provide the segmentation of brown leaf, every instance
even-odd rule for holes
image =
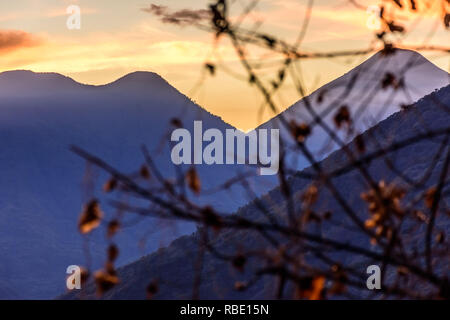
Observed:
[[[108,272],[102,271],[97,271],[95,274],[95,281],[97,289],[97,294],[98,296],[102,296],[105,292],[111,289],[117,284],[119,283],[119,279],[118,278],[115,274],[111,274]]]
[[[329,291],[330,294],[334,295],[338,295],[343,294],[346,290],[346,285],[347,277],[340,266],[336,264],[331,267],[331,271],[333,272],[334,276],[334,281],[332,286]]]
[[[306,140],[306,139],[311,133],[311,128],[306,123],[298,124],[293,119],[290,123],[290,128],[292,136],[294,137],[297,142],[302,143]]]
[[[301,198],[305,205],[310,206],[317,202],[318,196],[318,189],[316,185],[312,184],[311,184],[302,195],[302,197]]]
[[[436,241],[439,245],[440,244],[444,243],[445,239],[445,233],[443,231],[439,232],[436,236]]]
[[[119,254],[119,250],[117,246],[115,244],[111,244],[108,248],[108,261],[110,262],[114,262],[117,258]]]
[[[276,39],[270,36],[266,35],[262,35],[260,36],[266,43],[266,44],[269,48],[273,48],[275,45],[277,41]]]
[[[243,291],[247,289],[248,285],[246,282],[236,281],[234,285],[235,290],[238,291]]]
[[[108,223],[107,230],[107,234],[108,238],[110,238],[114,236],[118,231],[120,228],[120,224],[118,220],[112,220]]]
[[[430,209],[431,209],[435,200],[437,190],[436,187],[431,187],[430,190],[429,188],[425,194],[425,205]]]
[[[150,171],[148,169],[146,165],[142,165],[141,169],[140,167],[140,171],[139,173],[142,178],[146,179],[150,179],[151,175],[150,176]]]
[[[321,216],[320,216],[313,211],[312,210],[308,210],[305,212],[306,218],[306,222],[311,222],[320,223],[321,221]]]
[[[243,254],[239,254],[235,256],[232,261],[233,267],[235,267],[238,271],[243,272],[244,270],[245,265],[247,261],[247,259]]]
[[[219,231],[223,226],[223,222],[220,216],[215,213],[213,209],[209,206],[206,206],[201,212],[203,220],[206,226],[211,226],[215,231]]]
[[[103,214],[96,199],[89,202],[85,207],[83,212],[81,214],[78,226],[80,233],[85,234],[89,233],[100,225]]]
[[[153,298],[155,294],[157,294],[159,290],[159,286],[157,281],[156,280],[152,280],[149,284],[146,289],[147,297],[149,300]]]
[[[403,8],[403,4],[402,4],[401,0],[392,0],[399,8]]]
[[[400,266],[397,268],[397,272],[399,276],[407,276],[409,272],[408,268],[407,268],[403,266]]]
[[[363,153],[366,151],[366,148],[364,139],[361,134],[360,134],[356,136],[355,141],[356,147],[358,151],[358,152]]]
[[[298,298],[303,299],[316,300],[320,300],[324,298],[324,289],[326,278],[320,275],[313,277],[305,277],[301,279],[297,282],[297,294]]]
[[[386,89],[391,86],[393,87],[395,85],[396,79],[395,75],[390,72],[386,72],[381,82],[382,88],[385,89]]]
[[[172,125],[177,128],[181,128],[182,127],[182,123],[180,119],[176,118],[172,118],[171,121],[171,125]]]
[[[324,211],[323,218],[324,220],[328,220],[331,219],[332,215],[332,212],[330,211],[326,211],[325,213]]]
[[[393,21],[387,23],[388,27],[391,32],[396,32],[403,33],[405,30],[403,26],[397,24]]]
[[[317,98],[317,102],[320,104],[322,103],[327,93],[327,90],[325,89],[323,89],[319,91]]]
[[[199,177],[195,168],[193,167],[192,167],[187,171],[186,176],[187,183],[189,187],[193,192],[197,194],[200,192],[201,188],[201,183]]]
[[[386,43],[384,46],[383,51],[382,49],[381,53],[383,56],[388,56],[393,55],[396,51],[397,49],[390,43]],[[385,33],[384,31],[380,36],[381,38],[384,37]]]
[[[334,117],[334,121],[337,127],[340,128],[344,124],[349,126],[351,123],[351,118],[349,108],[345,105],[343,106],[341,106],[337,113],[336,113]]]
[[[103,188],[104,192],[108,192],[107,193],[114,191],[117,185],[117,180],[115,178],[111,178],[104,184]]]
[[[215,74],[216,69],[215,65],[210,63],[206,63],[205,66],[205,68],[209,71],[210,75],[214,76]]]

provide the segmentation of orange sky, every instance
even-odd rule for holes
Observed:
[[[178,89],[212,112],[241,129],[249,129],[271,116],[268,112],[258,120],[257,111],[262,101],[257,91],[244,82],[237,80],[220,68],[214,77],[206,77],[199,89],[194,91],[205,61],[217,62],[239,75],[245,74],[239,64],[235,52],[227,41],[221,41],[215,50],[212,35],[191,27],[183,27],[166,24],[157,17],[141,10],[153,4],[168,6],[172,12],[183,8],[196,9],[206,8],[208,1],[204,0],[195,1],[179,0],[146,2],[141,0],[114,1],[110,0],[16,0],[0,2],[0,71],[19,69],[27,69],[39,72],[58,72],[69,76],[82,83],[97,84],[108,83],[127,73],[138,70],[156,71]],[[302,44],[302,50],[313,50],[326,51],[365,48],[373,38],[373,31],[368,28],[369,13],[352,5],[345,0],[316,0],[308,32]],[[245,21],[247,27],[262,22],[260,30],[269,32],[287,41],[294,41],[305,16],[307,0],[261,0],[251,15]],[[339,76],[363,61],[367,56],[350,59],[326,60],[313,60],[301,63],[304,80],[309,92]],[[406,26],[415,25],[414,29],[401,43],[406,44],[418,44],[423,43],[440,13],[439,1],[423,1],[437,7],[420,20],[408,10],[398,16]],[[67,15],[66,8],[74,3],[81,8],[81,30],[69,30],[66,26]],[[288,82],[277,98],[280,106],[286,108],[300,98],[294,91],[292,84]],[[441,45],[449,43],[449,33],[440,23],[427,43]],[[444,54],[422,52],[426,57],[445,70],[449,70],[449,56]],[[249,51],[255,60],[271,63],[280,57]],[[231,14],[237,16],[250,0],[234,1]],[[363,5],[376,5],[384,1],[360,0]],[[269,66],[264,72],[268,74],[275,70]]]

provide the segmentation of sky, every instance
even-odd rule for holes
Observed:
[[[105,84],[133,71],[150,71],[158,73],[177,89],[191,98],[203,107],[240,129],[248,130],[273,116],[270,112],[258,113],[262,103],[262,97],[255,88],[239,78],[245,77],[245,73],[230,43],[223,38],[217,43],[211,34],[191,26],[182,26],[165,23],[160,17],[148,12],[151,5],[166,6],[169,13],[184,9],[198,10],[207,8],[209,1],[166,0],[15,0],[0,2],[0,71],[23,69],[39,72],[58,72],[86,84]],[[308,29],[300,48],[305,52],[362,49],[366,48],[373,39],[374,27],[370,22],[370,11],[358,8],[347,0],[315,0]],[[293,44],[303,23],[309,0],[260,0],[250,15],[245,18],[243,26],[248,27],[259,26],[258,30],[272,34]],[[440,21],[441,7],[438,1],[423,0],[423,6],[430,5],[425,15],[420,18],[409,10],[405,10],[397,16],[402,23],[413,28],[411,32],[401,40],[403,45],[416,44],[442,45],[450,42],[449,32]],[[354,58],[326,59],[302,61],[298,66],[303,70],[303,79],[308,93],[345,73],[369,57],[363,56]],[[274,65],[281,58],[260,50],[249,48],[248,54],[253,60],[267,64],[267,69],[260,71],[270,75],[275,69]],[[295,90],[293,84],[288,82],[276,98],[281,109],[286,108],[301,98]],[[76,4],[81,10],[81,29],[68,29],[67,24],[68,15],[67,8]],[[432,52],[420,52],[437,65],[448,72],[450,60],[448,54]],[[236,19],[250,2],[246,0],[232,0],[231,16]],[[214,77],[205,73],[204,62],[209,62],[219,65]],[[393,1],[361,0],[357,2],[365,7],[374,6]]]

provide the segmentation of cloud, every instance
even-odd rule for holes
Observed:
[[[37,37],[29,33],[19,30],[0,30],[0,53],[10,52],[24,47],[33,47],[38,45],[42,42]]]
[[[180,25],[191,25],[210,19],[211,15],[210,11],[206,9],[196,9],[198,10],[190,9],[184,9],[176,11],[171,12],[166,6],[152,4],[148,7],[140,9],[147,13],[152,14],[160,18],[160,20],[164,23]]]

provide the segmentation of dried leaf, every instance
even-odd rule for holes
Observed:
[[[317,98],[317,102],[320,104],[322,103],[327,93],[327,90],[325,89],[323,89],[319,91]]]
[[[334,295],[338,295],[343,294],[346,290],[346,285],[347,277],[340,265],[335,264],[331,267],[331,271],[332,271],[334,275],[334,279],[335,279],[332,286],[329,291],[330,294]]]
[[[320,275],[321,276],[309,277],[305,277],[301,279],[297,282],[297,294],[298,298],[303,299],[316,300],[320,300],[324,298],[324,289],[326,278]]]
[[[315,184],[311,184],[302,195],[301,199],[306,206],[310,206],[317,202],[318,197],[318,189],[316,185]]]
[[[341,106],[337,113],[336,113],[334,117],[334,121],[337,127],[340,128],[344,124],[350,126],[351,122],[350,112],[348,107],[345,105],[343,106]]]
[[[294,137],[297,142],[302,143],[306,140],[306,139],[311,133],[311,129],[306,123],[298,124],[293,119],[290,123],[290,127],[292,136]]]
[[[97,289],[97,294],[98,296],[102,296],[105,292],[111,289],[117,284],[119,283],[119,279],[118,278],[115,274],[111,274],[102,270],[95,273],[95,281]]]
[[[85,234],[89,233],[100,225],[103,214],[96,199],[89,202],[85,207],[83,212],[81,214],[78,226],[80,233]]]
[[[282,82],[284,79],[285,75],[285,71],[283,69],[278,72],[278,76],[279,82]]]
[[[321,217],[313,211],[311,210],[307,210],[305,214],[306,216],[306,222],[311,222],[320,223],[321,221]]]
[[[328,211],[326,211],[325,213],[324,211],[323,218],[325,220],[327,220],[331,219],[332,215],[332,212]]]
[[[237,269],[238,271],[243,272],[244,270],[245,265],[247,261],[247,259],[244,255],[240,254],[238,254],[233,258],[232,263],[233,267]]]
[[[103,188],[104,192],[108,192],[107,193],[114,191],[117,186],[117,180],[115,178],[111,178],[104,184]]]
[[[439,232],[436,236],[436,241],[439,245],[440,244],[444,243],[445,239],[445,233],[443,231]]]
[[[403,111],[404,112],[410,110],[411,108],[412,106],[413,108],[413,104],[401,104],[400,108],[402,112]]]
[[[214,212],[214,211],[210,206],[206,206],[201,212],[203,220],[205,224],[205,225],[210,226],[216,231],[218,231],[222,228],[223,224],[221,217]]]
[[[172,118],[171,121],[171,125],[177,128],[182,128],[182,123],[180,119],[176,118]]]
[[[108,261],[110,262],[114,262],[117,258],[119,254],[119,250],[117,246],[115,244],[111,244],[108,248]]]
[[[153,298],[155,294],[157,294],[159,290],[159,286],[157,281],[156,280],[152,280],[149,284],[146,289],[147,297],[149,300]]]
[[[239,281],[236,281],[234,285],[235,290],[239,291],[243,291],[247,289],[248,285],[248,283]]]
[[[210,63],[206,63],[205,66],[205,68],[209,71],[210,75],[214,76],[215,74],[216,69],[215,65]]]
[[[387,23],[388,27],[391,32],[396,32],[403,33],[405,30],[403,26],[397,24],[393,21]]]
[[[150,176],[150,171],[148,169],[146,165],[142,165],[141,169],[140,167],[140,171],[139,173],[142,178],[146,179],[150,179],[151,175]]]
[[[118,220],[113,220],[109,222],[107,228],[107,237],[110,238],[114,236],[118,231],[120,228],[120,224]]]
[[[425,205],[430,209],[431,209],[435,200],[437,190],[436,187],[431,187],[430,190],[429,188],[425,194]]]
[[[364,139],[361,134],[360,134],[356,136],[355,140],[355,144],[358,151],[358,152],[363,153],[366,151],[366,148]]]
[[[399,8],[403,8],[403,3],[402,5],[401,0],[392,0]]]
[[[396,79],[395,75],[390,72],[387,72],[384,76],[381,83],[383,89],[386,89],[391,86],[393,87],[396,81]]]
[[[193,167],[192,167],[187,171],[186,176],[187,183],[189,187],[193,192],[197,194],[200,192],[201,188],[201,183],[199,177],[195,168]]]
[[[276,40],[276,39],[270,36],[265,35],[261,35],[261,39],[263,39],[266,43],[266,44],[269,48],[273,48],[275,45],[277,41]]]
[[[399,266],[397,269],[397,272],[399,276],[403,276],[403,277],[408,275],[409,271],[408,268],[407,268],[403,266]]]

